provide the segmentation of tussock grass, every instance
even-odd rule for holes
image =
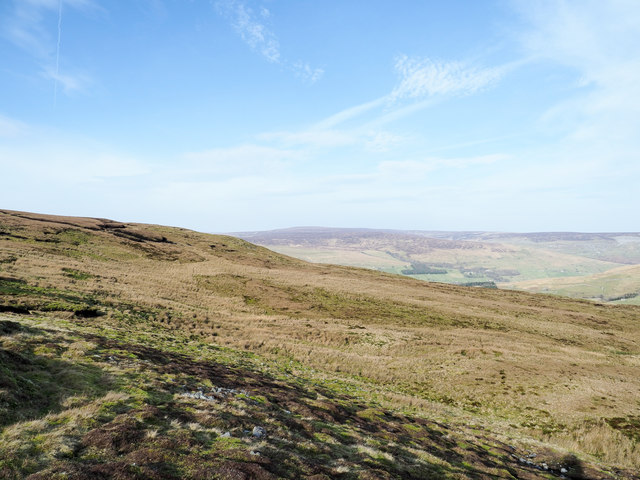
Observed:
[[[117,228],[106,227],[102,220],[49,217],[0,211],[0,258],[16,258],[0,264],[0,303],[52,314],[78,324],[144,331],[146,336],[169,335],[172,340],[167,348],[199,355],[190,345],[197,342],[247,351],[276,361],[290,376],[311,375],[318,379],[340,379],[350,392],[394,407],[446,418],[451,414],[480,419],[483,424],[516,439],[527,438],[565,447],[609,463],[639,469],[636,441],[606,423],[607,419],[639,416],[640,312],[639,307],[601,305],[586,301],[512,291],[497,291],[428,283],[392,275],[345,267],[308,264],[234,238],[156,226],[129,224]],[[90,358],[95,347],[91,340],[76,340],[64,345],[62,353],[45,346],[35,354],[70,360]],[[101,316],[82,317],[89,308]],[[87,373],[84,369],[73,382],[77,385]],[[139,360],[134,356],[129,358],[132,370]],[[77,369],[64,373],[72,380]]]
[[[609,424],[602,420],[586,421],[574,426],[571,430],[558,436],[555,440],[557,444],[571,451],[588,452],[597,459],[605,459],[611,462],[623,465],[630,465],[637,468],[637,460],[640,456],[640,446],[637,442],[625,435],[621,431],[613,429]]]
[[[542,478],[534,468],[519,464],[509,453],[521,451],[450,418],[445,424],[388,409],[354,393],[345,393],[351,383],[321,379],[312,372],[292,378],[282,361],[271,362],[253,355],[209,346],[177,334],[172,337],[153,330],[143,331],[114,326],[99,327],[49,317],[20,318],[20,327],[30,329],[31,339],[24,335],[14,336],[14,347],[21,348],[27,340],[31,345],[58,343],[72,345],[89,338],[93,348],[73,357],[73,363],[93,364],[109,372],[118,388],[103,395],[70,394],[55,413],[34,414],[34,419],[14,422],[0,431],[0,473],[3,478],[65,478],[95,478],[104,475],[122,478],[210,478],[229,476],[255,478],[300,478],[320,474],[332,479],[348,473],[348,478],[369,478],[381,476],[412,479],[435,478],[510,478],[514,475]],[[254,424],[264,427],[267,435],[257,439],[251,432]],[[206,399],[186,394],[205,391]],[[555,461],[563,461],[553,452],[546,454]],[[183,347],[173,346],[176,339]]]

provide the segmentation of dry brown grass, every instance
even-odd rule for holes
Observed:
[[[622,465],[627,465],[637,468],[640,455],[640,446],[635,442],[617,430],[615,430],[603,420],[585,421],[573,427],[571,431],[555,437],[555,443],[571,451],[589,452],[594,458],[605,459],[609,462]]]
[[[640,468],[637,444],[600,419],[639,415],[640,307],[613,306],[520,292],[477,289],[430,283],[347,267],[308,264],[229,237],[202,234],[186,230],[137,224],[116,228],[100,220],[51,217],[0,211],[0,262],[0,276],[21,279],[32,285],[89,295],[106,305],[131,305],[131,311],[148,310],[150,324],[170,330],[188,331],[208,341],[296,361],[317,371],[353,377],[374,395],[418,409],[438,405],[460,410],[511,431],[597,456],[602,460]],[[95,322],[120,322],[123,316],[111,312]],[[89,346],[78,343],[73,348],[82,353]],[[70,277],[68,269],[80,273]]]

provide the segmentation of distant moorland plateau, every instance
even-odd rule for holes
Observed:
[[[639,256],[637,234],[564,234],[524,235],[379,232],[365,231],[291,230],[270,234],[276,249],[322,261],[347,263],[371,268],[310,263],[231,236],[206,234],[174,227],[0,210],[0,478],[19,480],[335,479],[352,480],[397,479],[640,479],[640,306],[615,304],[634,301],[636,297],[613,299],[625,290]],[[437,278],[460,283],[572,290],[577,274],[599,284],[585,294],[598,302],[508,289],[481,288],[420,280]],[[244,236],[265,244],[268,233]]]
[[[235,235],[278,252],[308,261],[354,266],[401,274],[424,280],[465,285],[515,289],[589,299],[607,303],[640,304],[640,233],[506,233],[482,232],[407,231],[310,227],[294,228],[259,232],[242,232]]]

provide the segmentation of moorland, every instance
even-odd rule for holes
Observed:
[[[308,261],[361,267],[409,276],[429,281],[496,288],[516,289],[596,300],[600,302],[640,305],[640,278],[637,267],[640,263],[640,233],[575,233],[569,232],[523,233],[410,231],[308,227],[295,228],[257,232],[239,232],[237,236],[279,252]]]
[[[470,478],[637,478],[640,467],[640,307],[507,290],[466,287],[348,266],[309,263],[230,236],[205,234],[180,228],[0,210],[0,477],[22,479],[307,478],[311,479]],[[612,259],[593,259],[594,272],[605,272]]]

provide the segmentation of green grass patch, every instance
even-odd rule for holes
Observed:
[[[94,277],[94,275],[88,273],[83,271],[70,268],[63,268],[62,271],[63,271],[65,276],[76,280],[80,280],[80,281],[89,279]]]

